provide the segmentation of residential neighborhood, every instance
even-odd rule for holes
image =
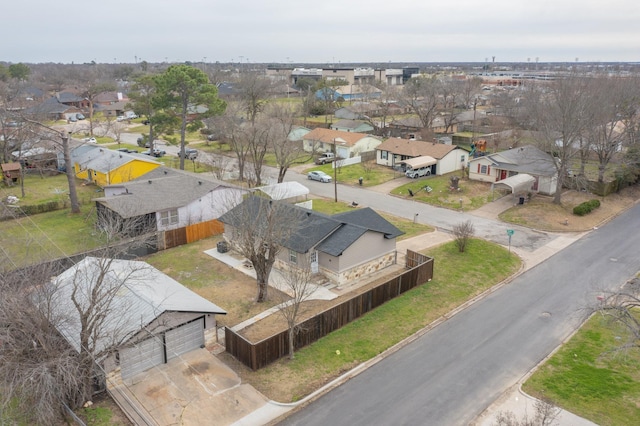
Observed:
[[[623,68],[605,75],[587,64],[578,71],[566,64],[543,74],[524,64],[444,67],[417,64],[293,65],[202,63],[103,64],[99,78],[94,64],[56,64],[70,76],[56,85],[44,79],[52,67],[29,63],[21,78],[0,79],[1,255],[0,422],[42,425],[77,417],[88,424],[93,409],[106,409],[123,424],[347,424],[349,406],[357,407],[368,424],[392,424],[395,412],[379,413],[380,397],[400,403],[401,395],[380,395],[381,380],[431,395],[458,373],[440,350],[459,358],[468,393],[459,390],[466,412],[424,404],[423,409],[437,417],[433,424],[494,424],[503,408],[520,417],[527,408],[515,403],[513,390],[556,409],[562,424],[619,424],[603,414],[570,405],[548,387],[544,360],[567,344],[579,327],[603,327],[570,315],[580,310],[607,315],[616,309],[636,317],[638,260],[625,235],[637,227],[640,174],[640,108],[637,76]],[[606,330],[616,336],[602,352],[617,351],[638,328]],[[419,411],[409,409],[397,422],[416,425]],[[607,372],[634,375],[607,359]],[[582,108],[565,113],[578,97]],[[480,399],[482,385],[497,378]],[[501,338],[515,339],[508,350]]]

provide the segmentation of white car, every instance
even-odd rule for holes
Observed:
[[[308,173],[308,179],[311,180],[316,180],[324,183],[328,183],[332,181],[332,180],[331,176],[330,176],[324,172],[320,171],[312,171]]]
[[[119,116],[117,116],[117,121],[120,122],[126,120],[126,117],[121,115]]]
[[[97,142],[96,138],[94,137],[90,137],[92,138],[84,138],[83,141],[87,143],[89,143],[96,144]]]

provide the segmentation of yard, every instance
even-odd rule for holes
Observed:
[[[466,178],[462,179],[460,171],[441,176],[433,176],[425,178],[420,178],[399,187],[391,191],[391,194],[436,206],[457,210],[471,211],[478,208],[489,202],[491,202],[494,196],[498,198],[502,194],[492,194],[490,184],[476,181],[472,181]],[[458,188],[454,189],[450,180],[453,176],[460,178],[458,182]]]

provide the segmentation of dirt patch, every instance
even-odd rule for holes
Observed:
[[[501,220],[526,226],[534,229],[557,232],[577,232],[589,230],[602,225],[612,218],[629,208],[640,198],[640,186],[635,186],[626,188],[618,193],[602,197],[589,193],[572,190],[563,192],[560,205],[554,204],[552,197],[537,195],[522,205],[517,205],[499,215]],[[581,203],[592,199],[598,199],[601,205],[590,213],[584,216],[573,215],[573,208]]]

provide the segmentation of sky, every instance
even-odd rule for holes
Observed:
[[[166,62],[277,63],[285,64],[375,62],[560,62],[640,62],[640,3],[636,0],[385,0],[317,0],[313,2],[286,0],[113,0],[106,1],[79,0],[11,0],[3,5],[0,33],[0,62],[17,63],[82,63],[94,61],[100,63]]]

